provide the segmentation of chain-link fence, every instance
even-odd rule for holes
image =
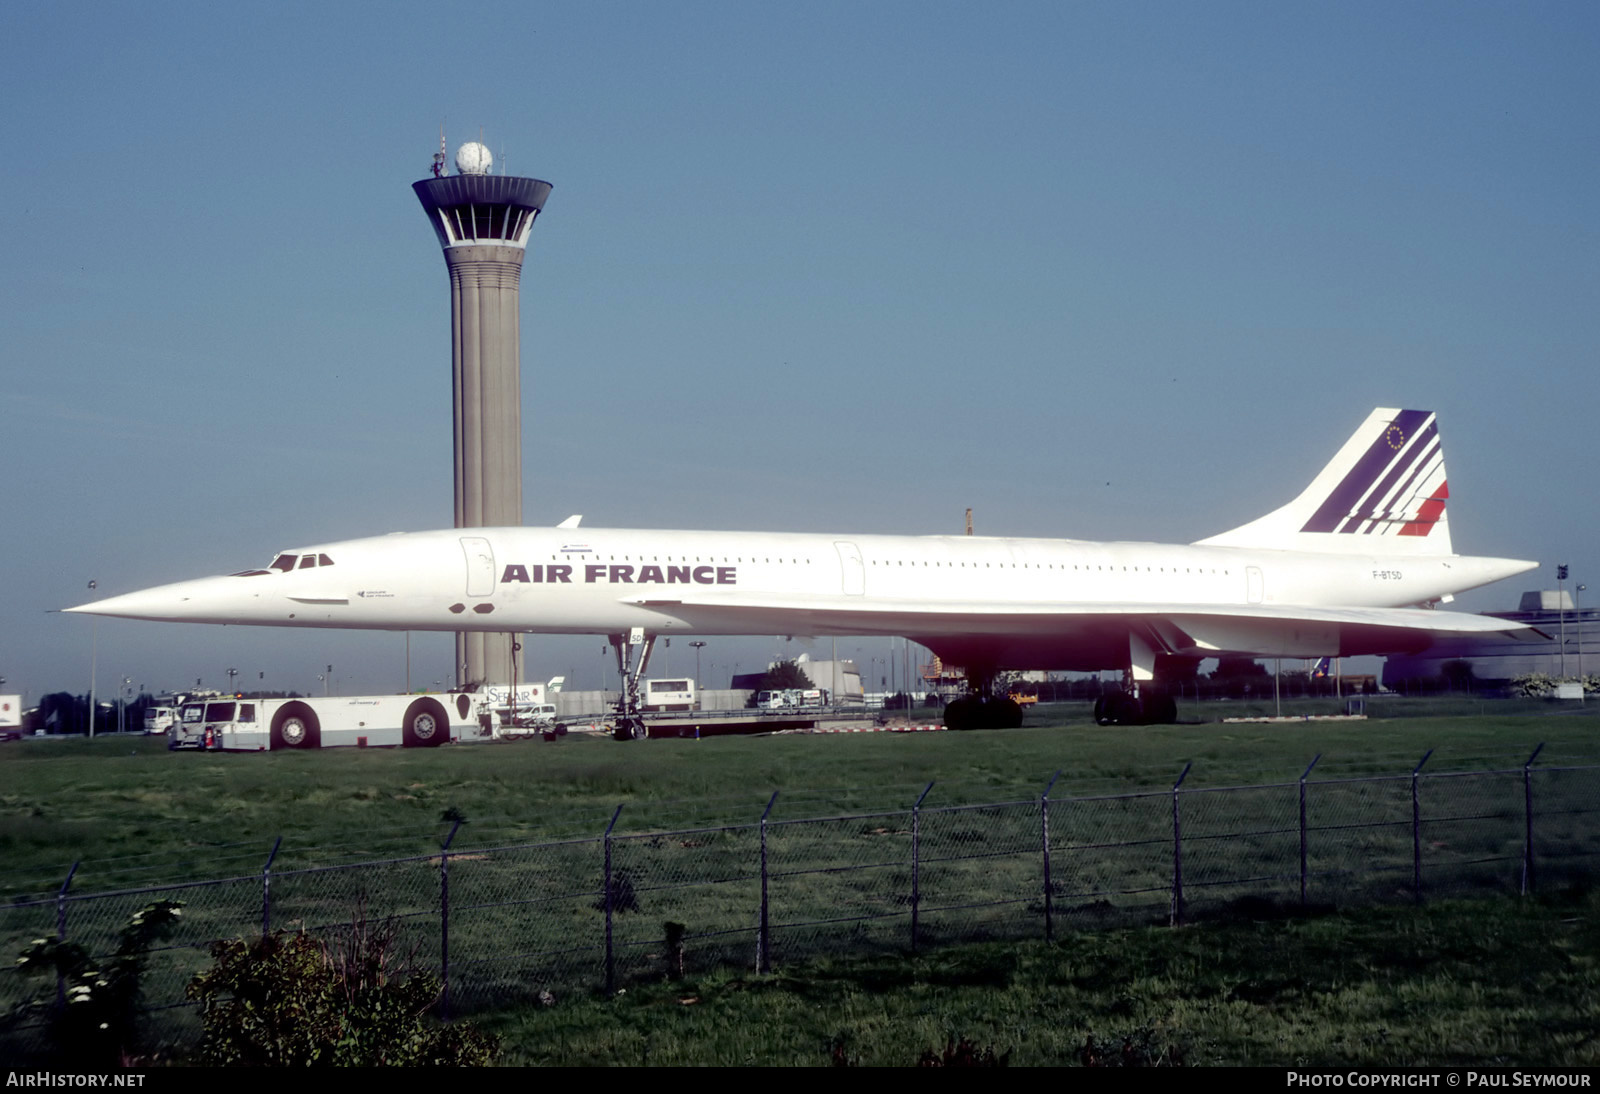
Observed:
[[[1600,852],[1600,767],[1534,767],[1468,772],[1427,772],[1426,757],[1409,773],[1315,779],[1315,760],[1294,783],[1223,787],[1186,786],[1187,767],[1169,788],[1081,798],[1056,792],[1053,780],[1034,800],[932,806],[932,784],[901,810],[821,817],[782,817],[776,793],[760,815],[741,825],[626,832],[619,806],[604,829],[584,838],[453,850],[454,830],[436,854],[275,871],[276,845],[253,874],[109,892],[74,893],[70,874],[55,895],[0,906],[0,952],[18,953],[37,938],[67,939],[105,956],[137,910],[159,900],[182,902],[181,922],[150,955],[144,988],[149,1020],[166,1040],[181,1040],[196,1028],[183,988],[209,961],[212,942],[281,929],[332,935],[355,921],[393,921],[400,958],[441,976],[446,1015],[578,991],[615,990],[636,982],[729,967],[760,971],[818,956],[913,952],[961,941],[1054,938],[1067,931],[1119,924],[1172,923],[1309,906],[1346,906],[1477,893],[1547,890],[1590,881]],[[0,967],[0,1011],[15,1016],[30,1001],[49,1006],[60,998],[58,985],[25,977],[7,962]],[[0,1043],[20,1046],[38,1027],[12,1020]]]

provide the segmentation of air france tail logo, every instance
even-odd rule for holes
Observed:
[[[1307,532],[1377,535],[1427,536],[1443,518],[1448,490],[1435,416],[1431,412],[1402,410],[1361,455],[1300,530]]]
[[[507,564],[500,579],[502,583],[563,583],[692,584],[732,585],[737,583],[737,566],[720,566],[593,564],[578,566],[562,564]]]

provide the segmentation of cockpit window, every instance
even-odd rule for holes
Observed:
[[[288,573],[295,570],[329,566],[334,564],[330,556],[324,553],[298,555],[290,553],[284,553],[277,556],[269,565],[269,570],[251,570],[243,571],[230,576],[256,576],[275,571]]]

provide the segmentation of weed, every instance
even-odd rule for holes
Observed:
[[[1079,1059],[1084,1067],[1179,1067],[1185,1065],[1185,1052],[1181,1046],[1167,1040],[1162,1031],[1147,1026],[1103,1039],[1099,1038],[1092,1032],[1088,1034],[1084,1045],[1079,1054]]]
[[[958,1041],[948,1041],[941,1053],[926,1049],[917,1063],[917,1067],[1008,1067],[1010,1053],[996,1054],[992,1046],[979,1050],[974,1042],[962,1036]]]

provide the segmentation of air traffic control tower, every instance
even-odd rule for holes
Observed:
[[[546,181],[493,174],[491,152],[478,141],[462,145],[455,156],[456,174],[447,174],[442,140],[431,177],[412,184],[443,248],[451,286],[454,443],[454,523],[457,528],[516,526],[522,524],[519,303],[520,274],[530,232],[553,186]],[[456,665],[459,685],[520,683],[520,658],[513,658],[514,634],[457,632]],[[474,550],[472,537],[463,536],[463,550]],[[482,613],[487,601],[471,606]]]

